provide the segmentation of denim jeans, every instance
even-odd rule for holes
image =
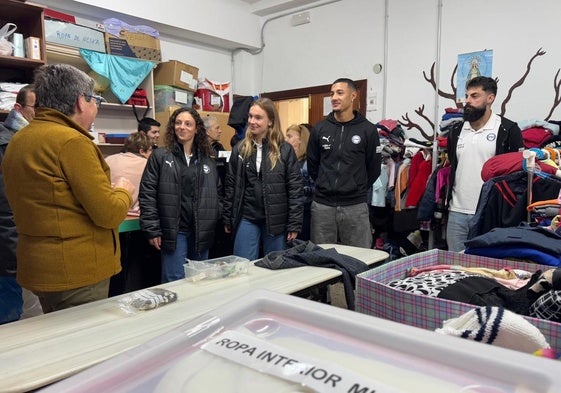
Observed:
[[[451,211],[449,211],[448,216],[446,232],[446,238],[449,251],[459,252],[465,249],[465,244],[463,243],[467,240],[470,227],[469,224],[474,215],[472,214],[468,214]]]
[[[371,248],[372,244],[372,235],[368,207],[366,203],[347,206],[329,206],[318,203],[314,201],[311,207],[311,241],[316,244],[336,244],[340,241],[341,244],[365,248]]]
[[[18,320],[20,319],[22,313],[23,305],[22,289],[16,281],[15,277],[2,276],[0,279],[0,324],[6,323]]]
[[[176,241],[176,247],[174,251],[161,250],[162,273],[161,281],[164,283],[185,278],[184,265],[186,258],[194,260],[204,260],[208,259],[208,249],[196,254],[195,239],[195,234],[192,232],[179,232]]]
[[[272,235],[268,234],[265,221],[259,224],[253,223],[245,219],[242,219],[237,229],[234,242],[234,248],[233,253],[237,256],[249,259],[251,261],[258,259],[260,246],[262,243],[264,255],[265,255],[272,251],[280,251],[286,249],[286,243],[284,234],[278,235]]]

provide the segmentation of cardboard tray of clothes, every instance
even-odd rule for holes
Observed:
[[[475,305],[407,292],[385,285],[393,280],[404,279],[407,275],[407,270],[413,267],[422,268],[437,265],[459,265],[467,267],[481,267],[495,269],[501,269],[507,267],[524,270],[532,273],[539,270],[546,271],[555,267],[532,263],[491,258],[434,249],[389,262],[381,266],[358,275],[356,283],[356,311],[378,317],[425,329],[432,330],[442,327],[443,321],[457,317],[477,307]],[[527,320],[540,330],[550,344],[557,352],[561,352],[561,324],[547,320],[523,316]]]

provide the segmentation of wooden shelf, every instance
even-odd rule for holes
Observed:
[[[1,82],[30,83],[33,77],[33,70],[45,63],[44,15],[43,13],[44,7],[12,0],[0,0],[0,27],[7,23],[13,23],[17,25],[17,32],[22,34],[24,39],[31,36],[39,38],[41,43],[40,46],[41,56],[40,60],[10,56],[0,56],[0,68]]]
[[[15,67],[22,68],[29,68],[33,69],[44,64],[44,60],[40,60],[10,56],[4,56],[0,55],[0,63],[4,67],[17,68]]]
[[[124,111],[132,111],[132,105],[107,102],[102,102],[100,108],[100,110],[107,111],[105,110]],[[136,105],[135,108],[136,108],[143,111],[148,107],[144,106],[140,106]]]

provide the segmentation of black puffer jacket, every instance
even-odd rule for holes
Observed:
[[[266,221],[268,232],[272,235],[279,235],[288,232],[300,232],[302,227],[303,213],[303,181],[296,155],[292,146],[284,142],[280,146],[280,159],[272,170],[268,156],[268,143],[264,138],[262,155],[263,159],[261,168],[263,180],[263,193]],[[235,230],[242,217],[243,196],[245,189],[245,174],[246,166],[250,160],[244,160],[241,156],[239,150],[242,143],[238,143],[233,149],[226,179],[224,205],[224,223]]]
[[[12,211],[7,200],[2,172],[0,168],[0,276],[10,276],[15,277],[16,267],[17,261],[16,257],[17,233]],[[6,148],[14,133],[5,127],[0,122],[0,164],[2,162]]]
[[[177,236],[179,229],[181,206],[181,172],[188,165],[181,145],[175,144],[171,151],[165,148],[157,148],[150,156],[143,174],[139,190],[140,216],[140,225],[148,239],[162,236],[162,248],[168,250],[175,250]],[[214,160],[197,152],[197,157],[193,156],[191,164],[197,166],[196,189],[194,204],[194,215],[193,220],[195,228],[196,246],[196,251],[201,252],[210,248],[214,238],[214,233],[217,222],[220,217],[220,181]]]

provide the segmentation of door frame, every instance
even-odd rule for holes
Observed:
[[[325,84],[327,85],[314,86],[295,89],[262,93],[261,97],[269,98],[274,101],[278,101],[290,99],[310,97],[315,94],[329,93],[331,88],[332,84]],[[355,108],[366,117],[366,105],[367,79],[354,80],[358,90],[358,106]]]

